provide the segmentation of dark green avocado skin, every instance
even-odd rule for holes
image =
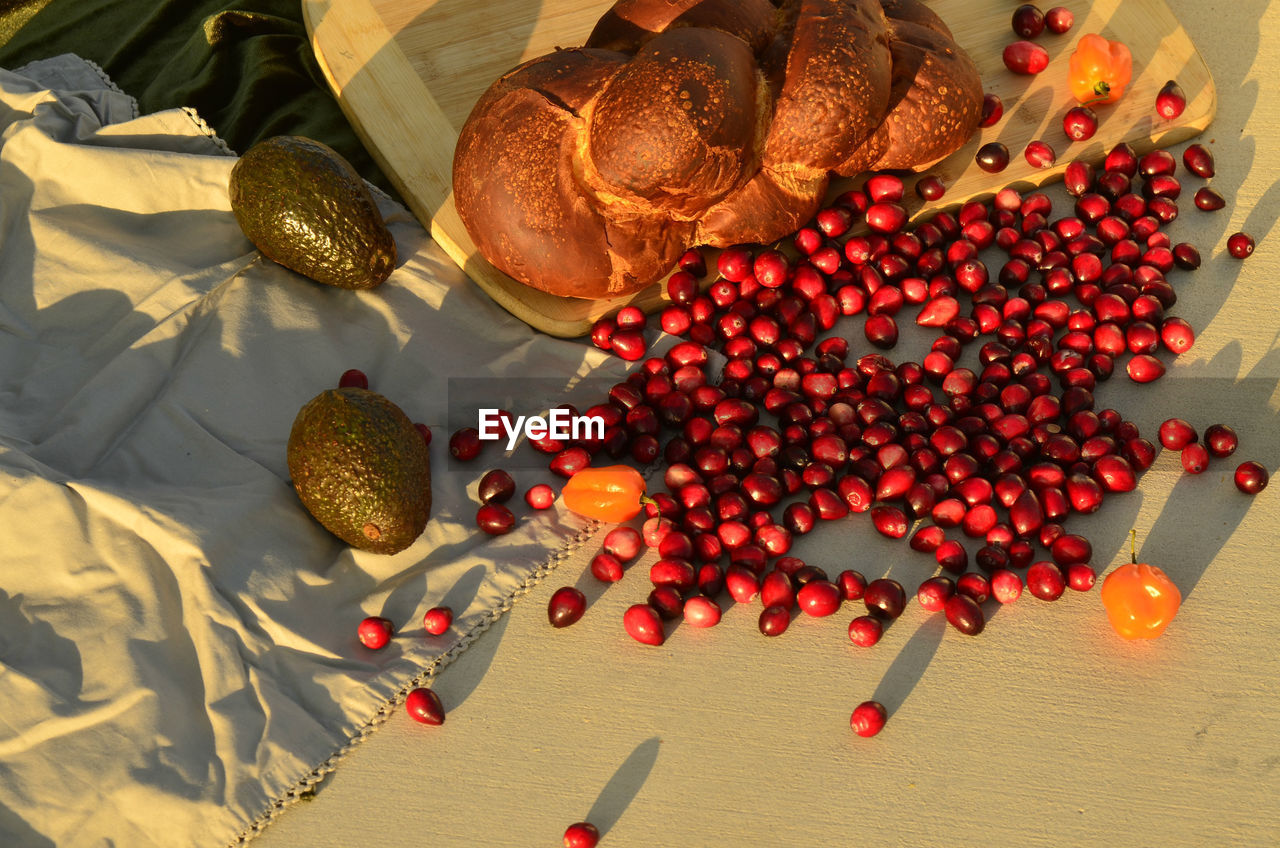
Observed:
[[[310,139],[288,135],[269,138],[251,147],[233,167],[228,185],[232,210],[244,234],[268,258],[319,283],[350,289],[370,289],[382,283],[396,266],[396,245],[380,214],[369,189],[349,163],[331,147]]]
[[[423,436],[400,408],[377,392],[351,387],[324,391],[303,406],[294,420],[287,446],[287,464],[297,495],[304,506],[319,523],[340,539],[357,548],[383,554],[394,554],[410,546],[423,533],[431,508],[429,453]]]

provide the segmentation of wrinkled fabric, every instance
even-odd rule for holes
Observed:
[[[394,191],[358,139],[332,95],[313,54],[298,0],[0,0],[0,67],[12,68],[57,54],[72,53],[99,64],[120,87],[136,97],[144,114],[180,107],[193,107],[235,151],[243,152],[256,141],[282,133],[299,134],[325,142],[343,154],[364,177],[387,191]]]
[[[573,377],[616,367],[585,344],[542,337],[498,308],[463,277],[404,208],[378,196],[401,256],[395,273],[377,290],[356,292],[320,286],[264,259],[239,231],[229,207],[226,182],[235,159],[188,109],[138,116],[137,104],[80,59],[63,57],[0,73],[0,845],[172,847],[228,845],[307,786],[351,742],[362,737],[431,665],[474,638],[537,574],[594,529],[562,510],[523,516],[511,535],[481,539],[475,529],[475,486],[483,468],[449,462],[447,443],[449,408],[449,382],[466,378]],[[363,369],[377,389],[432,429],[434,516],[415,545],[390,558],[352,550],[327,533],[302,509],[289,484],[284,448],[297,409],[350,368]],[[356,624],[366,615],[385,615],[401,628],[390,647],[374,653],[356,643]],[[420,616],[441,602],[455,609],[455,624],[443,637],[426,636]],[[544,467],[518,470],[519,491],[549,478]]]

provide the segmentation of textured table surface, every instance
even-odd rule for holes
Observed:
[[[1184,190],[1183,213],[1170,232],[1199,246],[1206,262],[1197,272],[1174,272],[1178,313],[1197,327],[1198,341],[1155,385],[1135,386],[1120,375],[1097,392],[1152,438],[1160,421],[1177,414],[1200,426],[1226,421],[1242,435],[1240,452],[1197,478],[1183,475],[1175,455],[1162,451],[1135,493],[1110,498],[1099,513],[1068,525],[1093,539],[1100,574],[1128,559],[1128,529],[1137,529],[1139,558],[1165,568],[1185,594],[1182,610],[1162,640],[1124,644],[1108,628],[1096,589],[1048,604],[1028,596],[997,612],[979,638],[964,637],[913,603],[874,649],[856,649],[845,638],[849,609],[827,619],[800,619],[779,639],[765,639],[756,630],[758,608],[728,607],[723,624],[706,632],[678,626],[660,649],[639,647],[621,629],[621,612],[648,592],[643,569],[603,592],[584,571],[593,545],[559,567],[434,680],[449,716],[441,728],[419,726],[400,713],[346,758],[310,801],[293,805],[254,842],[264,848],[397,844],[517,846],[556,845],[568,823],[589,818],[605,832],[601,845],[769,846],[870,844],[949,845],[1273,845],[1280,828],[1280,602],[1274,574],[1280,558],[1280,486],[1251,499],[1234,491],[1230,473],[1241,458],[1280,468],[1280,319],[1275,282],[1280,256],[1280,40],[1261,37],[1280,28],[1280,3],[1169,0],[1214,73],[1219,95],[1218,117],[1203,137],[1218,159],[1213,184],[1229,202],[1216,214],[1196,211]],[[911,589],[932,571],[932,561],[875,535],[862,515],[803,538],[793,553],[834,573],[851,566],[872,577],[888,574]],[[576,583],[584,587],[592,604],[582,622],[563,631],[548,627],[545,602],[558,586]],[[848,727],[851,708],[872,696],[889,707],[889,723],[875,739],[858,739]],[[1225,254],[1226,237],[1243,228],[1258,240],[1257,252],[1243,263]],[[1067,196],[1058,188],[1051,194],[1061,210]]]

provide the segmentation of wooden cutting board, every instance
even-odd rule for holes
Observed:
[[[631,302],[653,311],[665,297],[661,283],[635,295],[611,300],[587,301],[552,296],[522,285],[493,268],[476,251],[454,208],[451,192],[452,155],[458,134],[474,103],[497,77],[524,60],[564,47],[581,45],[610,1],[585,0],[301,0],[317,58],[344,111],[370,151],[424,226],[466,273],[504,308],[541,331],[566,338],[585,334],[597,318]],[[981,131],[963,148],[931,169],[949,188],[937,203],[912,207],[913,219],[991,194],[1005,185],[1033,186],[1060,179],[1067,161],[1082,157],[1098,160],[1114,145],[1125,140],[1140,151],[1179,143],[1205,130],[1216,111],[1216,94],[1209,69],[1163,0],[1060,0],[1076,14],[1075,26],[1063,36],[1046,32],[1037,39],[1051,54],[1050,67],[1035,77],[1016,76],[1003,67],[1003,46],[1016,39],[1009,22],[1015,4],[1004,0],[933,0],[928,4],[943,17],[980,69],[986,90],[1002,97],[1006,114],[996,126]],[[1060,120],[1073,101],[1065,85],[1068,58],[1080,36],[1091,31],[1125,42],[1133,53],[1135,70],[1130,89],[1116,105],[1097,107],[1101,128],[1091,141],[1068,144]],[[1168,79],[1176,79],[1189,98],[1184,114],[1170,122],[1158,117],[1154,109],[1155,94]],[[1008,145],[1012,163],[1002,174],[989,175],[974,165],[974,151],[992,139]],[[1037,137],[1048,141],[1058,153],[1058,166],[1036,170],[1021,155],[1027,143]]]

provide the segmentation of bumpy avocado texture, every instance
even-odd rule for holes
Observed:
[[[382,283],[396,266],[396,246],[367,186],[343,156],[322,143],[299,136],[275,136],[252,146],[232,168],[229,183],[230,206],[243,232],[266,257],[317,282],[349,289],[370,289]]]
[[[322,392],[301,408],[293,424],[287,446],[287,464],[298,498],[315,519],[338,538],[359,549],[392,555],[410,546],[425,529],[431,505],[429,456],[425,440],[403,410],[381,395],[363,388],[341,388]]]

